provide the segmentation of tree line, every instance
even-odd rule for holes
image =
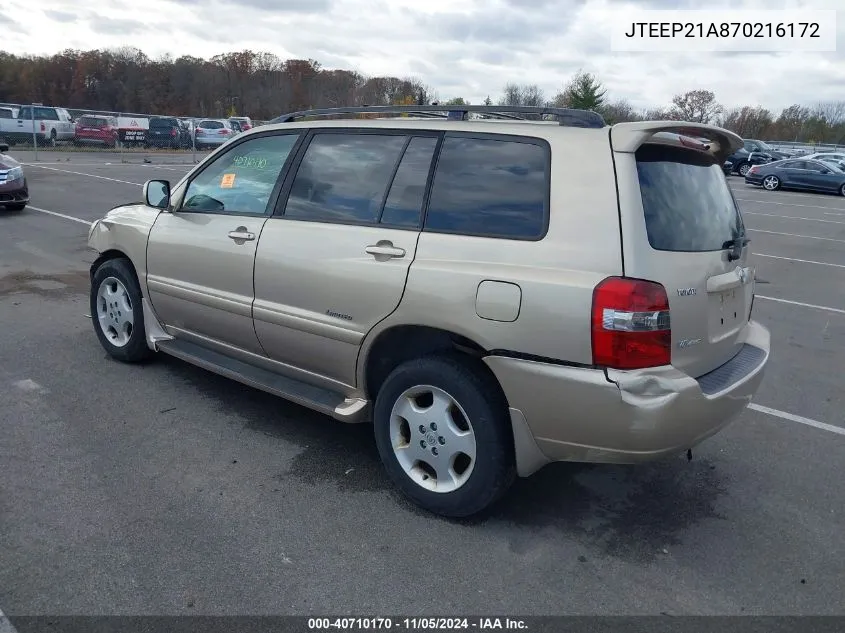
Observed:
[[[0,51],[0,102],[23,103],[39,102],[76,109],[183,116],[220,117],[241,114],[263,121],[284,113],[313,108],[361,105],[428,104],[438,102],[437,92],[418,77],[369,77],[352,70],[325,69],[315,60],[294,59],[284,60],[271,53],[247,50],[222,54],[209,59],[187,56],[152,59],[138,49],[128,47],[114,50],[67,50],[51,56],[23,56]],[[701,89],[675,95],[666,106],[640,111],[624,98],[613,98],[596,75],[578,70],[571,80],[550,98],[535,84],[507,83],[496,99],[486,97],[484,104],[570,107],[597,111],[610,123],[651,119],[668,119],[720,124],[744,137],[809,143],[845,143],[845,101],[790,105],[778,113],[756,104],[727,108],[718,102],[713,91]],[[469,104],[461,96],[454,96],[440,103]]]

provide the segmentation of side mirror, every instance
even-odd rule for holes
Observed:
[[[0,153],[4,153],[9,151],[9,145],[5,143],[0,143]]]
[[[164,209],[168,207],[170,203],[171,192],[169,181],[163,180],[149,180],[143,186],[143,190],[144,200],[147,205],[155,208]]]

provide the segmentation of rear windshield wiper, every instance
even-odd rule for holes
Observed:
[[[740,260],[742,249],[752,241],[743,234],[722,243],[722,250],[729,249],[728,257],[728,261]]]

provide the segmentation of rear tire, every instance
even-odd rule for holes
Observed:
[[[845,196],[845,184],[843,184],[840,188],[839,193],[841,194],[839,195]]]
[[[377,447],[390,479],[413,503],[433,513],[448,517],[467,517],[485,510],[505,494],[516,477],[513,439],[507,403],[496,381],[483,366],[476,365],[474,360],[455,354],[439,354],[405,362],[391,372],[380,389],[374,407],[374,430]]]
[[[133,363],[147,359],[152,353],[146,342],[144,318],[140,285],[128,259],[118,258],[105,261],[97,269],[93,276],[90,291],[90,306],[92,323],[100,343],[110,356],[122,362]]]

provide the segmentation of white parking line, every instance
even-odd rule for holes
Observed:
[[[759,299],[768,300],[793,305],[838,313],[845,314],[845,309],[831,307],[789,300],[778,298],[755,294],[755,298]]]
[[[781,256],[778,256],[760,253],[753,253],[753,256],[771,258],[810,264],[814,264],[818,265],[842,268],[845,268],[845,265],[822,262],[816,261],[793,258]]]
[[[143,184],[112,178],[74,171],[55,168],[37,164],[31,164],[27,166],[59,172],[77,175],[105,180],[125,184],[137,186],[143,186]]]
[[[7,616],[0,609],[0,633],[17,633],[16,629],[11,623]]]
[[[749,409],[787,420],[831,432],[836,434],[845,435],[845,428],[840,427],[821,422],[793,414],[753,403],[748,404]]]
[[[88,221],[83,219],[68,215],[36,207],[29,205],[27,205],[26,209],[31,210],[50,215],[62,218],[68,220],[84,224],[90,227],[93,221]]]
[[[742,211],[743,215],[757,215],[761,216],[774,217],[783,219],[816,221],[818,222],[840,224],[845,224],[845,221],[840,221],[830,220],[815,218],[810,218],[794,216],[788,216],[773,214],[754,212]]]
[[[818,205],[814,205],[798,204],[782,202],[751,199],[736,198],[738,201],[762,204],[769,204],[774,205],[796,207],[809,208],[833,210],[837,210],[839,207],[824,206]]]
[[[824,215],[841,216],[845,215],[845,211],[838,211],[834,212],[825,212]]]
[[[750,228],[746,231],[753,232],[786,236],[820,240],[837,242],[841,243],[845,243],[845,240],[839,239],[822,237],[805,235],[782,232],[769,231],[765,230],[757,229],[750,229]]]

